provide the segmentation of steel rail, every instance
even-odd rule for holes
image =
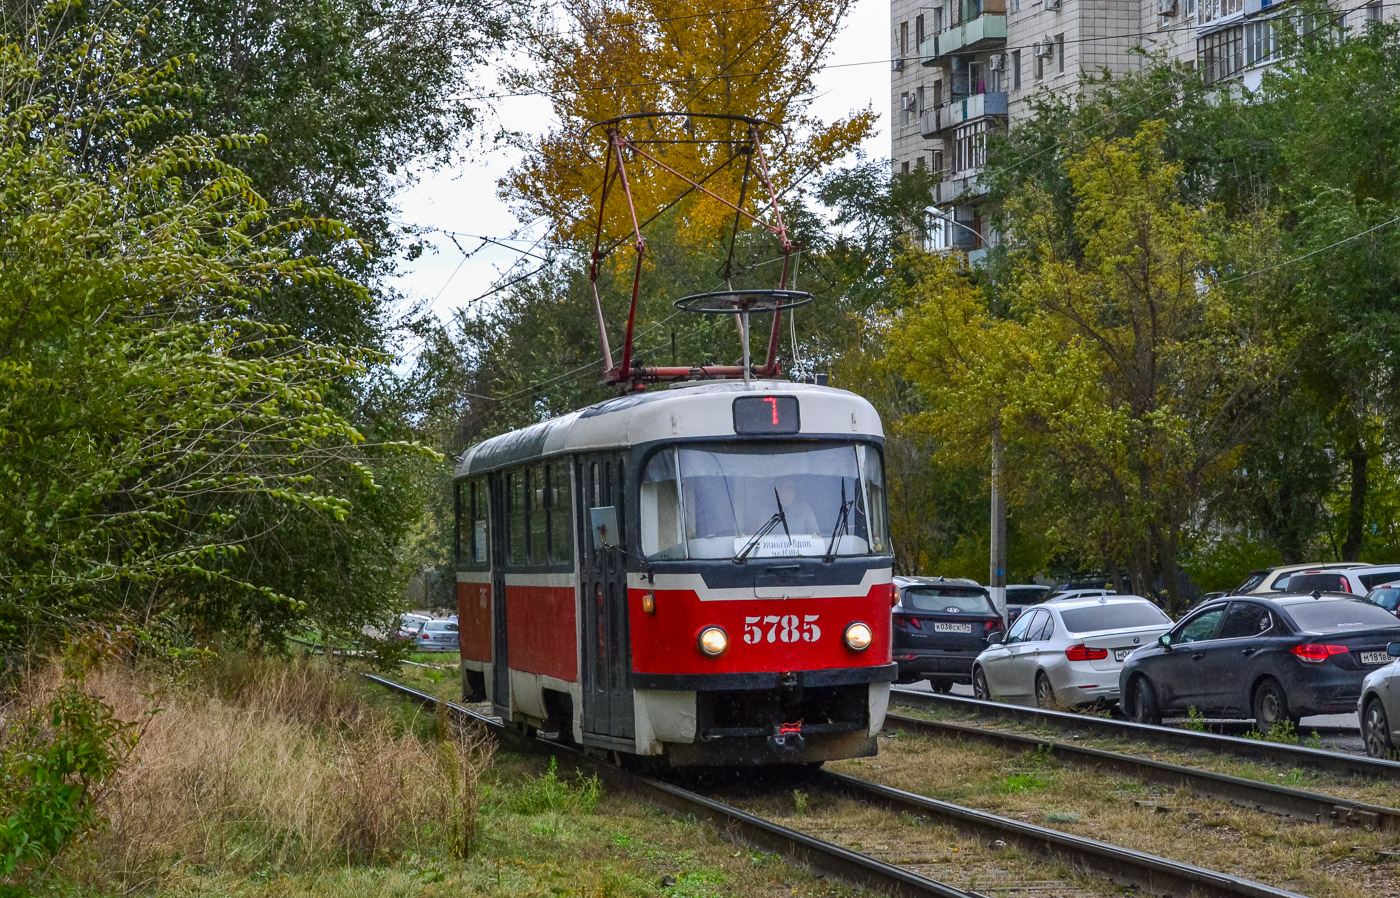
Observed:
[[[1217,898],[1304,898],[1299,894],[1235,876],[1119,846],[934,799],[825,770],[816,779],[832,791],[902,811],[939,817],[958,828],[975,832],[982,837],[997,837],[1038,853],[1067,859],[1108,878],[1163,896],[1207,896]]]
[[[1206,751],[1243,757],[1255,761],[1266,761],[1376,780],[1400,780],[1400,762],[1273,742],[1102,718],[1066,712],[960,697],[891,689],[891,702],[915,708],[966,711],[985,717],[997,717],[1024,723],[1047,724],[1057,728],[1196,751]]]
[[[976,741],[1010,751],[1030,751],[1045,747],[1055,757],[1082,767],[1125,774],[1176,788],[1185,788],[1203,796],[1224,800],[1246,808],[1317,822],[1372,826],[1389,831],[1400,830],[1400,809],[1159,761],[1149,758],[1083,746],[1051,739],[938,721],[930,721],[898,714],[887,714],[886,724],[935,737]]]
[[[1104,877],[1160,895],[1196,895],[1211,898],[1303,898],[1295,893],[1227,874],[895,789],[826,770],[812,774],[813,782],[826,789],[883,807],[940,817],[959,829],[1016,843],[1036,853],[1070,860]],[[749,814],[678,787],[606,764],[552,742],[519,739],[534,751],[567,752],[612,787],[632,793],[677,815],[707,820],[729,839],[773,851],[799,864],[857,885],[880,889],[894,895],[970,898],[975,895]],[[499,721],[383,678],[367,675],[369,679],[429,705],[444,705],[509,736],[512,732]]]
[[[451,712],[488,728],[495,735],[511,741],[513,746],[536,752],[567,754],[571,761],[587,767],[611,788],[630,793],[677,816],[706,820],[728,840],[776,853],[801,866],[860,887],[876,889],[889,895],[913,898],[979,898],[974,894],[771,822],[678,787],[597,760],[566,746],[538,739],[528,739],[505,726],[503,722],[388,679],[364,673],[363,677],[430,707],[446,706]]]

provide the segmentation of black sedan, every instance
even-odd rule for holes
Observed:
[[[988,646],[991,633],[1001,634],[1002,621],[986,589],[970,580],[926,577],[895,577],[900,599],[893,609],[893,656],[898,668],[898,681],[906,683],[927,678],[934,692],[947,692],[954,683],[970,684],[973,661]]]
[[[1390,662],[1386,645],[1400,639],[1400,622],[1383,608],[1354,596],[1315,594],[1311,595],[1235,596],[1214,600],[1192,611],[1153,645],[1132,653],[1119,676],[1123,712],[1141,723],[1159,723],[1164,714],[1178,714],[1194,708],[1207,717],[1253,718],[1262,733],[1287,720],[1296,727],[1302,716],[1350,711],[1355,707],[1365,675]]]

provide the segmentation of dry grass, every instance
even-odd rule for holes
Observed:
[[[161,687],[153,677],[128,669],[111,669],[87,685],[126,720],[141,720],[157,705],[161,710],[149,718],[117,788],[103,807],[112,824],[64,864],[69,879],[95,887],[131,888],[158,881],[174,866],[214,866],[231,873],[310,870],[319,866],[389,860],[412,853],[463,857],[474,846],[481,802],[479,780],[490,761],[493,743],[482,733],[455,733],[439,722],[436,738],[423,739],[391,714],[368,705],[360,693],[320,663],[240,659],[211,668],[204,688]],[[31,679],[19,703],[39,702],[57,684],[57,672]]]

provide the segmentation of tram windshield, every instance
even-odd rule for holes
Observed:
[[[888,554],[887,511],[881,459],[875,448],[867,444],[795,443],[692,445],[664,448],[651,456],[643,472],[640,488],[642,550],[651,559],[735,559],[775,557],[826,557]]]

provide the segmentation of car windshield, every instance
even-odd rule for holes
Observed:
[[[1395,616],[1382,607],[1368,602],[1344,599],[1332,601],[1314,601],[1288,605],[1285,609],[1303,631],[1325,633],[1339,633],[1374,628],[1393,628],[1400,625]]]
[[[1394,568],[1387,568],[1381,571],[1359,574],[1358,578],[1363,585],[1368,589],[1383,584],[1387,584],[1395,580],[1400,579],[1400,569]]]
[[[1336,572],[1306,572],[1292,575],[1288,582],[1288,590],[1294,592],[1307,593],[1315,590],[1325,592],[1350,592],[1346,576]]]
[[[965,586],[921,585],[908,587],[902,589],[902,603],[906,609],[915,611],[940,612],[995,613],[995,609],[985,591],[979,588]]]
[[[1169,627],[1172,621],[1162,610],[1147,602],[1113,603],[1062,611],[1061,616],[1067,629],[1075,633],[1086,633],[1110,630],[1127,629],[1157,626]]]
[[[1259,586],[1267,576],[1269,572],[1268,570],[1257,570],[1251,572],[1245,581],[1233,591],[1238,594],[1247,594]]]
[[[443,632],[457,632],[458,628],[457,623],[448,621],[428,621],[423,626],[424,631],[440,633]]]
[[[1400,606],[1400,588],[1388,587],[1373,590],[1367,597],[1370,601],[1387,610],[1393,612]]]
[[[887,514],[881,459],[874,446],[856,443],[765,443],[706,446],[667,447],[651,455],[642,474],[639,495],[643,553],[650,559],[731,559],[748,549],[745,557],[824,556],[888,555]],[[754,536],[769,528],[757,543]]]
[[[1012,604],[1030,605],[1039,603],[1045,600],[1050,593],[1050,587],[1008,587],[1006,593],[1007,601]]]

